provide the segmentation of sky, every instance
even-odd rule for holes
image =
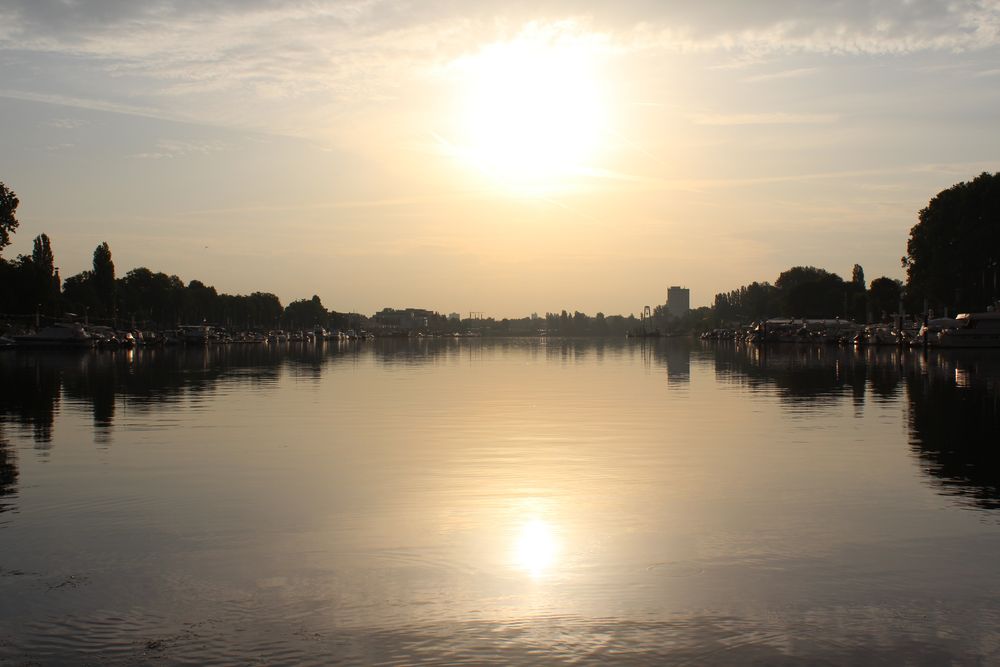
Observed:
[[[318,294],[328,309],[369,313],[388,306],[511,317],[562,310],[629,314],[665,301],[669,285],[690,287],[692,305],[709,305],[717,292],[776,277],[792,265],[814,265],[849,278],[856,262],[868,277],[904,277],[899,261],[919,211],[940,190],[1000,167],[1000,1],[840,0],[571,2],[557,0],[460,2],[204,0],[0,0],[0,180],[18,194],[20,227],[3,257],[29,252],[35,235],[48,233],[63,278],[89,268],[94,247],[108,241],[119,276],[139,265],[209,284],[226,293],[274,292],[285,302]]]

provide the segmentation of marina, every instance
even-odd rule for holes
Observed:
[[[983,313],[962,313],[953,318],[925,318],[922,324],[919,320],[900,317],[892,324],[873,324],[861,325],[848,320],[834,319],[798,319],[792,318],[770,319],[735,329],[719,328],[704,332],[699,337],[704,340],[735,340],[752,343],[783,343],[813,345],[899,346],[905,347],[966,348],[1000,348],[1000,313],[991,310]]]

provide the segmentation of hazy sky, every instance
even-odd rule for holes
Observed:
[[[795,263],[821,266],[849,278],[853,263],[862,263],[868,278],[903,275],[898,262],[919,209],[939,190],[985,171],[1000,171],[1000,1],[838,1],[455,2],[201,0],[0,0],[0,179],[19,194],[21,226],[5,257],[28,251],[34,235],[49,234],[63,278],[89,267],[95,245],[108,241],[120,276],[137,265],[202,281],[230,294],[273,290],[285,301],[318,294],[329,309],[371,312],[386,305],[509,316],[563,309],[625,314],[664,301],[668,285],[690,286],[693,306],[711,303],[714,293],[756,280],[770,280]]]

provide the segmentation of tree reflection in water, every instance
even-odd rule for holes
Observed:
[[[714,357],[717,380],[742,384],[752,390],[775,388],[779,400],[791,405],[835,403],[850,394],[859,417],[867,400],[886,401],[896,398],[904,387],[908,408],[911,445],[925,475],[945,494],[970,500],[978,507],[1000,509],[1000,364],[1000,350],[909,350],[887,347],[861,349],[786,345],[761,347],[713,342],[702,350]]]
[[[5,500],[16,493],[16,485],[18,477],[18,469],[14,457],[15,455],[8,444],[0,434],[0,512],[3,512],[9,508],[9,503]]]
[[[51,445],[55,420],[62,400],[91,407],[96,444],[111,445],[116,408],[125,404],[132,413],[154,410],[189,395],[210,394],[220,381],[245,382],[259,388],[275,383],[284,367],[298,379],[317,381],[328,364],[350,361],[370,352],[379,365],[417,365],[447,358],[473,359],[488,347],[516,346],[548,360],[569,363],[592,357],[602,362],[619,357],[641,358],[646,366],[665,369],[668,384],[683,387],[689,382],[692,356],[714,367],[717,382],[739,384],[752,391],[773,390],[779,401],[790,406],[831,405],[850,399],[859,418],[868,402],[893,401],[905,388],[912,448],[923,470],[943,493],[970,499],[977,507],[1000,508],[1000,450],[996,441],[1000,428],[1000,351],[914,351],[891,348],[843,348],[786,345],[759,347],[727,343],[695,344],[685,339],[649,340],[633,342],[618,340],[556,339],[457,341],[449,338],[380,343],[371,348],[339,345],[287,347],[231,346],[82,353],[0,353],[0,418],[2,426],[27,429],[36,447],[44,453]],[[12,494],[19,475],[14,452],[0,435],[0,497]]]
[[[1000,508],[1000,351],[956,352],[932,359],[932,367],[925,377],[912,372],[907,378],[910,413],[909,418],[913,450],[944,492],[969,500],[976,506],[994,509]]]

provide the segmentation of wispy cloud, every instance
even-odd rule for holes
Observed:
[[[919,52],[969,52],[1000,47],[1000,3],[996,0],[883,0],[845,0],[835,3],[794,0],[764,3],[726,0],[704,3],[670,0],[619,5],[594,1],[539,0],[528,7],[498,0],[458,4],[445,0],[404,3],[387,0],[318,0],[291,3],[268,0],[163,0],[141,3],[124,0],[93,0],[82,4],[55,0],[6,0],[0,8],[0,51],[16,52],[21,58],[44,53],[54,76],[64,58],[93,79],[93,97],[52,95],[41,75],[37,88],[0,91],[2,96],[136,115],[307,135],[325,118],[331,126],[338,116],[396,102],[408,87],[420,84],[420,75],[475,50],[483,40],[509,38],[529,20],[544,16],[556,21],[578,18],[581,25],[603,26],[612,56],[651,51],[717,54],[729,64],[716,67],[748,67],[776,61],[789,54],[903,54]],[[702,119],[709,124],[810,123],[834,122],[830,116],[769,115]],[[750,76],[745,81],[758,82],[807,76],[816,70],[794,67]]]
[[[1000,46],[1000,4],[993,0],[957,0],[946,3],[935,0],[887,0],[876,3],[854,0],[831,3],[818,3],[807,0],[788,0],[784,2],[758,3],[734,2],[690,3],[690,7],[672,7],[677,13],[672,20],[646,21],[636,35],[637,44],[653,48],[669,48],[680,51],[715,51],[738,54],[740,59],[795,52],[830,54],[901,54],[928,51],[959,52]]]
[[[75,108],[146,117],[164,120],[177,120],[177,119],[152,107],[131,105],[105,100],[19,90],[5,89],[0,89],[0,98],[4,98],[25,101]]]
[[[747,77],[742,80],[747,83],[755,83],[795,78],[799,78],[813,74],[819,71],[818,68],[796,68],[776,72],[764,73]]]
[[[224,145],[218,142],[195,142],[164,139],[157,142],[154,150],[137,154],[133,156],[142,159],[172,159],[195,155],[206,155],[224,150]]]
[[[835,114],[811,114],[776,112],[769,113],[751,113],[729,114],[716,113],[695,115],[691,117],[692,122],[699,125],[726,126],[747,125],[780,125],[803,124],[830,124],[838,121],[839,116]]]
[[[48,127],[69,130],[76,129],[87,125],[87,121],[75,118],[53,118],[44,123]]]

